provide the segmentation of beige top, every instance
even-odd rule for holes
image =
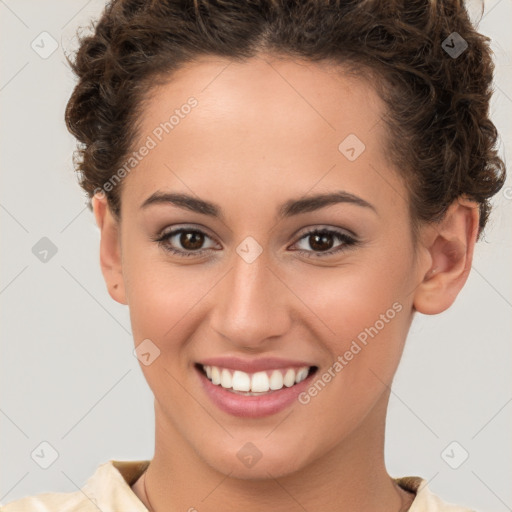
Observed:
[[[109,460],[99,466],[83,487],[78,491],[66,493],[42,493],[20,499],[7,504],[0,510],[4,512],[99,512],[149,512],[130,487],[142,474],[149,464],[150,460],[128,461]],[[400,487],[417,495],[408,512],[475,512],[469,509],[445,503],[428,489],[425,479],[411,476],[394,479]]]

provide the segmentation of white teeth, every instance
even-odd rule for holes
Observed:
[[[261,371],[253,374],[251,382],[251,392],[269,392],[269,379],[265,371]]]
[[[213,366],[202,366],[205,372],[207,377],[213,384],[218,385],[226,389],[231,389],[238,392],[259,393],[266,393],[270,391],[276,391],[281,389],[285,386],[290,387],[301,382],[306,379],[309,373],[309,367],[281,369],[277,369],[270,372],[262,371],[251,374],[241,371],[235,371]]]
[[[220,373],[219,368],[213,366],[211,369],[211,379],[213,383],[214,384],[218,385],[221,381],[221,377]]]
[[[221,375],[221,379],[220,383],[222,387],[228,389],[232,387],[232,377],[230,372],[226,369],[222,369]]]
[[[308,369],[304,368],[297,372],[295,379],[295,383],[299,383],[305,379],[307,377],[308,373]]]
[[[274,370],[270,378],[270,389],[273,390],[278,390],[282,388],[284,384],[283,383],[283,377],[282,373],[278,370]]]
[[[236,391],[250,391],[251,383],[250,377],[247,373],[240,371],[234,371],[232,381],[232,389]]]
[[[292,369],[288,369],[283,379],[284,384],[286,387],[290,387],[294,385],[295,383],[295,371]]]

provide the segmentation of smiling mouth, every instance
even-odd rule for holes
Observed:
[[[317,366],[305,366],[298,368],[282,368],[256,372],[252,373],[215,366],[196,364],[196,368],[213,384],[236,394],[247,396],[257,396],[274,393],[283,389],[292,387],[298,384],[317,371]]]

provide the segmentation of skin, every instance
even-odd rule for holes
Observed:
[[[120,223],[113,217],[101,192],[93,198],[94,213],[101,231],[100,262],[109,293],[116,301],[129,306],[135,346],[149,338],[160,349],[160,356],[142,370],[155,398],[155,454],[146,473],[146,487],[154,510],[260,510],[271,504],[273,511],[318,510],[397,511],[410,505],[413,496],[398,488],[386,471],[384,460],[385,416],[392,382],[415,310],[432,315],[449,308],[468,277],[477,233],[478,211],[475,204],[460,198],[451,205],[442,223],[421,225],[416,242],[413,238],[405,183],[386,159],[384,106],[370,84],[327,66],[261,55],[242,64],[206,56],[180,70],[169,83],[155,89],[141,120],[141,142],[192,95],[199,103],[123,180]],[[306,406],[297,402],[275,415],[254,419],[234,417],[218,409],[201,390],[193,364],[202,358],[225,355],[248,357],[272,356],[310,361],[324,373],[366,327],[372,326],[396,302],[403,308]],[[171,254],[154,240],[162,230],[185,225],[207,233],[202,247],[215,249],[201,256],[183,257]],[[367,201],[373,208],[342,202],[287,218],[276,217],[277,210],[285,201],[341,189]],[[223,210],[223,220],[162,203],[141,209],[141,204],[156,191],[183,192],[217,204]],[[357,234],[358,243],[330,256],[318,257],[318,246],[304,232],[312,226]],[[366,150],[351,163],[337,148],[351,132],[364,142]],[[248,442],[255,444],[263,456],[252,468],[244,467],[236,453]],[[263,251],[250,265],[235,250],[250,235]],[[167,243],[192,253],[195,246],[181,244],[179,235]],[[139,480],[132,490],[148,505]],[[344,243],[330,235],[332,250]]]

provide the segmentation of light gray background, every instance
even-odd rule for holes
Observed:
[[[1,331],[1,464],[0,503],[6,503],[37,492],[76,491],[100,464],[110,459],[151,459],[154,439],[153,399],[134,355],[128,309],[110,299],[99,268],[99,234],[73,171],[71,156],[76,143],[64,126],[64,109],[75,82],[62,53],[75,49],[75,30],[100,14],[105,1],[0,0],[1,65],[0,88],[0,125],[1,165],[0,211],[2,259],[0,281]],[[394,385],[390,404],[386,446],[387,467],[393,476],[418,475],[428,479],[432,490],[447,500],[484,511],[512,511],[512,367],[511,320],[512,242],[511,237],[512,183],[509,178],[506,189],[496,196],[494,213],[483,242],[478,243],[471,277],[453,307],[442,315],[416,318]],[[501,152],[510,162],[512,97],[511,48],[512,0],[485,1],[486,13],[478,28],[492,38],[497,67],[492,116],[502,136]],[[45,30],[58,42],[58,49],[45,60],[30,45]],[[40,454],[43,440],[53,445],[59,457],[48,469],[42,469],[30,456],[34,450]],[[59,251],[44,264],[32,253],[32,248],[44,236],[54,243]],[[452,465],[467,451],[470,457],[457,469],[452,469],[440,455],[453,440],[460,444],[448,452]]]

